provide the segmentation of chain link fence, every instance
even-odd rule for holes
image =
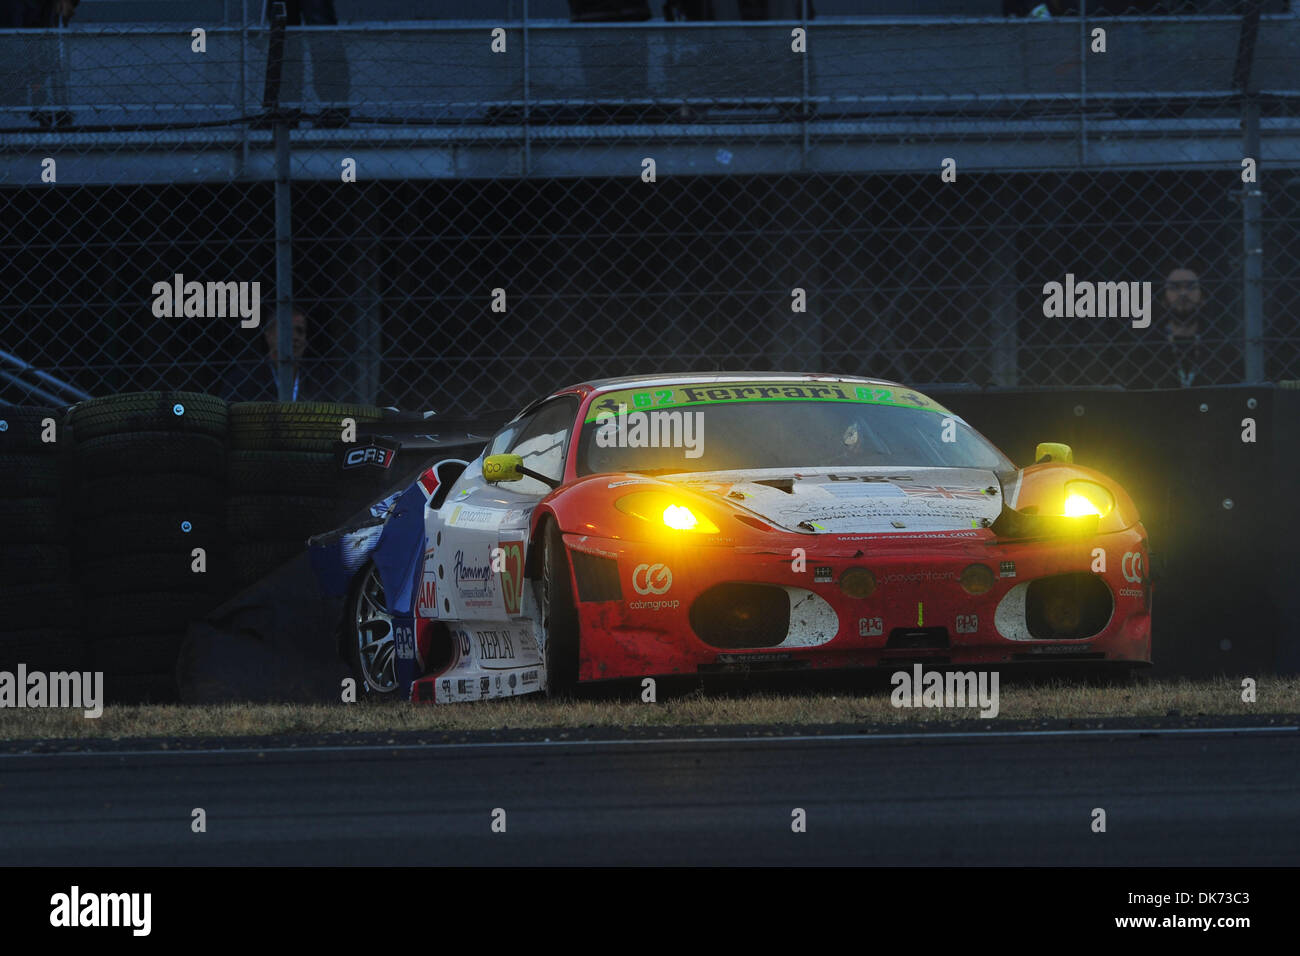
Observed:
[[[813,370],[875,375],[925,385],[1172,387],[1300,378],[1300,19],[1248,8],[1237,15],[1036,19],[869,19],[591,24],[540,21],[219,27],[93,27],[0,33],[0,401],[47,401],[65,383],[73,396],[159,388],[206,390],[233,400],[306,397],[463,413],[510,408],[572,380],[663,370]],[[1138,283],[1123,315],[1047,314],[1046,283]]]

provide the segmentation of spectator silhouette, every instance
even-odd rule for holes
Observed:
[[[1151,330],[1159,337],[1156,349],[1157,386],[1167,388],[1189,387],[1240,382],[1242,378],[1240,345],[1236,340],[1237,327],[1210,304],[1204,294],[1198,272],[1184,264],[1170,270],[1165,279]]]
[[[278,327],[273,315],[269,323],[265,323],[263,336],[267,353],[259,359],[236,362],[222,376],[221,394],[227,401],[276,401],[278,397]],[[319,391],[309,372],[309,365],[304,359],[307,346],[308,318],[302,310],[295,309],[293,315],[293,335],[292,352],[294,371],[291,400],[296,401],[317,400],[320,396]]]

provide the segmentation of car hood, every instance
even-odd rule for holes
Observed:
[[[775,469],[741,472],[718,472],[673,476],[665,480],[721,501],[787,530],[824,534],[953,531],[985,527],[997,518],[1002,508],[1001,484],[993,471],[975,468],[933,468],[808,469],[797,472]]]

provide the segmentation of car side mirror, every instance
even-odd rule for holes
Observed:
[[[484,479],[490,483],[517,481],[525,477],[520,471],[523,461],[522,456],[511,454],[488,455],[484,460],[482,466],[482,474]]]
[[[1035,456],[1035,464],[1044,462],[1073,463],[1073,455],[1071,446],[1065,443],[1051,442],[1041,442],[1036,445]]]

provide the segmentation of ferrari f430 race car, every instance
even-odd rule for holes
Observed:
[[[1104,475],[1073,463],[1068,445],[1040,444],[1035,464],[1020,469],[967,423],[929,397],[896,383],[844,376],[752,373],[621,378],[576,384],[533,403],[495,434],[475,461],[437,460],[410,486],[374,504],[364,524],[312,539],[312,564],[326,593],[345,600],[339,646],[370,693],[443,703],[545,692],[562,695],[587,682],[733,671],[878,668],[912,664],[991,666],[1048,660],[1137,667],[1151,660],[1147,535],[1129,495]]]

